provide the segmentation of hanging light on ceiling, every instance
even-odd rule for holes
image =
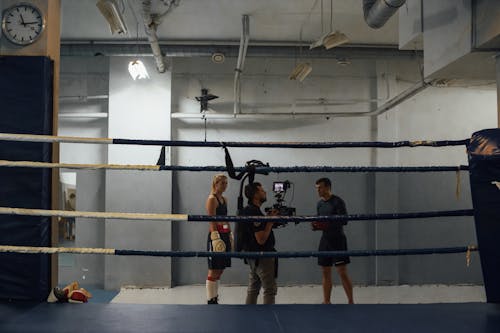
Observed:
[[[128,70],[133,80],[142,79],[148,79],[150,78],[146,68],[141,60],[135,59],[137,60],[130,61],[128,66]]]
[[[310,46],[310,50],[317,47],[324,46],[327,50],[345,43],[349,42],[348,37],[343,33],[337,30],[333,31],[333,0],[330,0],[330,32],[321,36],[318,40],[314,41]],[[321,0],[321,18],[322,34],[323,32],[323,0]]]
[[[290,80],[298,80],[301,82],[309,75],[312,70],[312,66],[308,63],[304,62],[300,62],[302,63],[297,64],[291,73],[289,77]]]
[[[96,5],[101,13],[107,21],[109,25],[112,34],[118,33],[119,34],[127,34],[127,28],[125,22],[121,13],[115,0],[98,0]]]
[[[144,64],[141,60],[138,59],[139,51],[139,22],[133,9],[129,2],[127,2],[136,22],[136,44],[137,50],[135,59],[129,62],[128,67],[128,71],[134,81],[144,79],[149,79],[150,77]]]

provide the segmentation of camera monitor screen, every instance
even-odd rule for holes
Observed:
[[[285,186],[284,182],[273,182],[273,192],[284,192],[285,190]]]

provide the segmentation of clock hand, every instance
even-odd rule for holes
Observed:
[[[26,26],[26,22],[25,24],[22,14],[20,14],[21,22],[22,25],[25,26]]]
[[[24,22],[25,25],[30,24],[38,24],[38,22],[34,21],[36,22]]]

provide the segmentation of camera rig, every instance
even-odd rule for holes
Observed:
[[[292,184],[290,181],[287,180],[282,182],[273,182],[273,189],[274,195],[276,202],[272,207],[266,207],[265,209],[266,213],[270,213],[273,210],[277,211],[277,215],[282,216],[292,216],[296,215],[296,208],[286,206],[285,199],[286,191],[290,188]],[[287,222],[283,222],[281,223],[276,223],[275,228],[286,226]]]
[[[251,160],[246,162],[245,169],[241,172],[237,174],[236,173],[232,160],[227,147],[223,146],[225,153],[225,161],[229,177],[240,181],[239,194],[237,204],[238,216],[243,208],[243,188],[247,177],[249,184],[253,183],[254,179],[256,173],[268,175],[268,171],[258,170],[258,168],[269,167],[269,164],[256,160]],[[282,182],[273,182],[273,190],[276,202],[272,207],[266,207],[265,212],[269,214],[273,209],[278,211],[277,215],[284,216],[291,216],[295,215],[296,209],[292,207],[287,207],[284,203],[284,199],[286,192],[292,184],[289,180]],[[287,225],[287,222],[282,222],[278,223],[274,223],[273,228],[279,228]]]

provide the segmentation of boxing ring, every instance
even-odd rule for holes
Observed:
[[[95,332],[307,332],[355,332],[362,331],[385,332],[500,332],[500,293],[499,252],[496,245],[499,228],[499,214],[496,209],[500,196],[493,182],[500,179],[498,151],[500,134],[487,132],[475,133],[470,140],[446,141],[354,142],[321,143],[205,142],[75,138],[38,135],[0,134],[0,141],[18,141],[52,143],[61,142],[201,147],[222,147],[311,148],[315,149],[371,147],[378,148],[468,146],[469,166],[403,167],[272,167],[266,166],[252,167],[252,172],[265,174],[275,172],[446,172],[470,171],[474,209],[387,214],[360,214],[324,216],[249,217],[178,214],[151,214],[137,213],[70,211],[8,207],[0,207],[0,216],[65,217],[107,218],[133,220],[152,220],[182,222],[234,221],[248,223],[263,221],[308,223],[312,221],[332,222],[347,219],[351,221],[394,220],[451,216],[475,216],[478,245],[470,244],[454,247],[403,249],[387,249],[326,252],[310,251],[253,253],[249,252],[218,253],[201,251],[143,251],[131,249],[96,248],[73,248],[0,244],[0,253],[5,259],[11,254],[43,254],[66,253],[130,256],[187,257],[229,256],[236,258],[274,257],[285,258],[300,258],[342,255],[357,256],[389,256],[464,253],[468,263],[472,251],[479,251],[488,303],[478,303],[314,305],[160,305],[138,305],[89,303],[84,305],[61,303],[52,304],[33,300],[0,299],[0,332],[65,332],[69,330]],[[50,169],[54,168],[171,171],[230,171],[225,166],[192,167],[188,166],[73,164],[11,160],[0,160],[0,168]],[[250,170],[248,166],[233,169],[244,172]]]

